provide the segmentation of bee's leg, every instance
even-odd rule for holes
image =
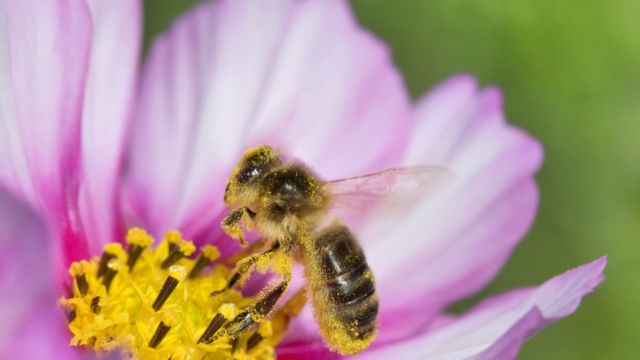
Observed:
[[[282,275],[282,280],[263,292],[258,296],[258,300],[252,305],[248,306],[232,319],[224,325],[218,336],[228,336],[234,338],[264,321],[272,311],[278,301],[285,293],[289,285],[291,278],[291,264],[288,253],[280,253],[279,256],[274,256],[273,261],[273,270]]]
[[[295,293],[273,316],[271,319],[272,331],[273,332],[269,340],[276,345],[284,335],[292,319],[300,313],[306,303],[306,289],[302,288]],[[257,332],[251,336],[247,345],[249,351],[250,349],[249,343],[253,346],[257,345],[262,340],[260,334]]]
[[[246,219],[253,220],[256,214],[252,210],[245,206],[232,210],[222,221],[221,224],[223,231],[232,237],[238,240],[243,247],[247,245],[247,243],[244,237],[243,231],[240,225],[242,221]]]
[[[254,254],[264,247],[264,246],[267,241],[263,238],[261,238],[251,243],[246,247],[241,249],[228,258],[222,260],[224,264],[230,267],[234,267],[242,260]]]
[[[211,296],[215,296],[223,292],[232,288],[243,279],[260,263],[268,263],[281,247],[280,243],[277,239],[270,248],[264,252],[259,254],[255,254],[238,261],[226,286],[220,290],[215,291],[211,293]]]
[[[259,326],[247,340],[246,345],[246,351],[249,352],[256,346],[266,339],[270,345],[275,345],[279,343],[287,329],[292,318],[298,315],[301,311],[306,303],[306,291],[304,288],[299,290],[281,307],[275,312],[271,318],[271,326],[267,328],[268,327]]]

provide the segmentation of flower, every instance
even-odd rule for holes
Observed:
[[[473,77],[455,76],[412,105],[385,46],[356,24],[345,2],[337,0],[247,0],[207,2],[191,10],[154,43],[139,76],[141,4],[133,0],[26,0],[0,2],[0,211],[0,247],[3,261],[0,279],[0,358],[67,358],[89,356],[67,345],[71,338],[57,300],[73,286],[66,271],[73,262],[98,257],[106,244],[124,241],[127,227],[140,226],[156,237],[176,228],[197,245],[213,244],[227,257],[239,248],[219,230],[219,221],[225,212],[222,197],[227,174],[246,147],[266,142],[305,161],[327,180],[361,174],[403,164],[425,163],[445,166],[457,174],[451,185],[439,194],[416,203],[410,210],[386,218],[366,216],[355,230],[376,276],[380,307],[378,338],[360,357],[365,358],[514,358],[523,342],[549,324],[574,312],[582,299],[601,282],[606,256],[551,279],[538,287],[519,289],[489,299],[459,317],[444,314],[447,305],[479,290],[493,278],[533,221],[539,196],[533,176],[543,158],[539,142],[504,121],[500,91],[494,88],[480,90]],[[276,349],[280,359],[336,357],[323,346],[308,307],[290,326],[290,331]]]

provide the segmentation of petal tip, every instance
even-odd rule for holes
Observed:
[[[540,309],[546,319],[559,319],[567,316],[575,312],[583,299],[587,296],[594,292],[595,288],[604,281],[604,277],[603,273],[609,257],[605,255],[591,262],[570,270],[551,279],[537,289]]]
[[[606,254],[588,264],[583,267],[589,267],[594,274],[598,274],[594,277],[594,281],[592,285],[592,290],[605,280],[604,271],[608,263],[608,254]]]
[[[448,77],[441,86],[443,87],[464,88],[471,88],[475,90],[479,89],[479,82],[476,76],[470,73],[459,73]]]

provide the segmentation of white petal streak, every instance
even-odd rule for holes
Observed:
[[[85,0],[27,0],[15,1],[5,0],[0,3],[0,183],[29,202],[33,206],[46,213],[56,228],[56,247],[65,266],[81,257],[87,257],[87,248],[78,214],[79,183],[81,174],[80,139],[82,111],[86,72],[88,66],[92,28],[90,13]]]
[[[0,181],[39,207],[43,204],[60,212],[68,195],[66,186],[77,173],[80,121],[85,71],[89,53],[89,43],[92,29],[86,4],[79,0],[50,1],[50,0],[0,1]]]
[[[90,0],[89,3],[94,25],[93,37],[83,112],[82,145],[84,185],[81,201],[84,226],[87,233],[91,234],[92,253],[98,253],[104,243],[114,241],[115,237],[117,211],[116,192],[120,174],[121,159],[123,151],[125,131],[131,117],[141,41],[141,3],[137,0]]]

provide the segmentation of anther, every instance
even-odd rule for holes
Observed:
[[[160,310],[173,291],[174,291],[180,281],[184,280],[186,276],[186,269],[181,266],[173,266],[169,268],[169,274],[166,279],[152,306],[155,312],[156,311]]]
[[[236,352],[238,348],[239,343],[239,339],[240,338],[236,337],[231,341],[231,352],[232,354]]]
[[[104,276],[102,278],[102,283],[104,286],[107,292],[108,292],[112,282],[120,267],[120,263],[117,259],[113,259],[108,262],[105,272]]]
[[[75,278],[76,287],[81,296],[86,295],[89,289],[89,285],[85,274],[89,271],[89,263],[85,261],[81,261],[73,264],[72,265],[69,271],[70,275]]]
[[[80,274],[76,279],[76,283],[79,291],[82,296],[86,295],[86,294],[88,290],[88,283],[84,274]]]
[[[147,233],[143,230],[138,228],[133,228],[129,230],[125,241],[129,244],[128,258],[127,263],[130,272],[132,271],[139,258],[145,249],[153,243],[153,238]]]
[[[124,257],[124,251],[122,247],[119,243],[111,243],[104,246],[103,253],[100,260],[98,267],[97,277],[101,277],[106,273],[108,262],[117,257]]]
[[[251,335],[247,341],[246,346],[246,350],[247,352],[258,345],[265,339],[273,335],[272,322],[262,322],[257,330]]]
[[[100,301],[100,296],[96,296],[92,299],[90,308],[94,314],[99,314],[101,310]]]
[[[98,270],[97,277],[100,277],[104,275],[107,269],[107,265],[109,261],[115,258],[115,255],[104,251],[101,257]]]
[[[177,324],[177,319],[173,313],[165,313],[162,318],[162,319],[158,325],[154,334],[149,342],[148,346],[152,348],[156,348],[162,341],[166,336],[170,329]]]
[[[127,245],[114,243],[104,246],[102,254],[87,261],[74,262],[69,269],[72,291],[69,297],[59,301],[60,305],[65,311],[73,337],[71,345],[90,348],[101,354],[121,347],[134,358],[175,359],[185,354],[197,358],[228,358],[242,355],[249,360],[257,358],[273,347],[271,320],[259,314],[255,305],[247,307],[248,302],[252,300],[235,293],[229,297],[212,300],[207,297],[211,286],[200,286],[201,280],[208,284],[222,284],[228,282],[228,272],[223,263],[215,264],[221,253],[213,246],[204,246],[194,257],[191,243],[182,239],[178,232],[173,232],[166,237],[160,246],[150,245],[152,241],[145,231],[133,228],[127,236]],[[184,257],[165,269],[160,266],[172,254],[177,254]],[[269,307],[273,301],[263,295],[260,309]],[[137,271],[130,272],[126,264],[137,265]],[[188,283],[187,276],[193,277],[195,282]],[[206,271],[210,266],[215,266],[215,271]]]
[[[130,272],[132,271],[140,256],[144,250],[144,247],[143,247],[136,245],[132,245],[129,249],[127,264],[128,267]]]
[[[166,236],[166,240],[168,243],[169,253],[166,259],[161,263],[161,267],[164,269],[168,268],[184,257],[191,255],[195,251],[195,247],[192,242],[183,240],[179,232],[175,231],[169,231]]]
[[[246,347],[247,351],[251,350],[254,347],[260,343],[264,338],[260,333],[256,331],[247,341]]]
[[[156,348],[164,338],[167,334],[171,328],[171,327],[166,325],[165,323],[161,321],[156,329],[155,333],[154,334],[149,343],[149,347],[154,348]]]
[[[75,309],[71,309],[67,314],[67,319],[68,323],[70,323],[74,321],[77,316],[77,313]]]
[[[221,313],[217,313],[215,317],[211,321],[199,339],[197,343],[210,343],[212,340],[212,338],[215,334],[227,320]]]
[[[189,279],[193,279],[197,277],[205,267],[209,265],[213,261],[217,259],[221,255],[218,249],[210,245],[208,245],[203,247],[201,253],[197,259],[196,262],[188,275]]]

